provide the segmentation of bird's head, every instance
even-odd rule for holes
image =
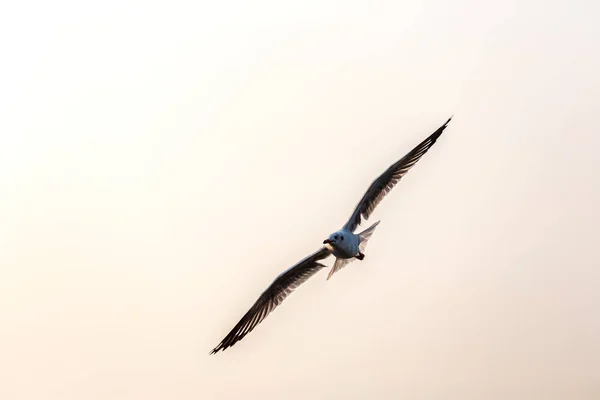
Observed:
[[[323,244],[334,246],[339,243],[344,241],[345,237],[344,233],[339,231],[338,231],[329,235],[329,237],[323,241]]]

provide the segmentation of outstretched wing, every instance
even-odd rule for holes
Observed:
[[[357,205],[350,218],[343,228],[347,229],[353,232],[361,222],[361,215],[366,221],[372,213],[376,207],[385,196],[396,184],[419,160],[433,145],[443,132],[452,118],[451,116],[443,125],[401,159],[392,165],[375,180],[374,180]]]
[[[224,350],[232,346],[243,338],[257,326],[272,311],[290,294],[299,286],[321,269],[327,267],[317,261],[323,260],[331,254],[324,246],[323,248],[305,258],[279,275],[266,290],[262,293],[254,304],[222,341],[209,354],[214,354],[220,350]]]

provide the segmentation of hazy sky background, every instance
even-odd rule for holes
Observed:
[[[0,10],[0,398],[8,400],[191,399],[596,399],[600,398],[600,72],[600,7],[596,1],[344,1],[162,2],[5,1]],[[217,356],[207,356],[278,273],[318,248],[325,237],[344,223],[371,180],[454,114],[443,136],[381,204],[369,221],[382,220],[369,244],[364,262],[351,264],[327,282],[322,271],[295,292],[244,340]]]

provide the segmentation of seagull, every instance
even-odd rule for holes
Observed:
[[[299,286],[326,266],[320,262],[331,255],[335,256],[335,262],[328,275],[327,280],[335,273],[354,260],[363,260],[366,245],[380,221],[378,221],[359,233],[353,233],[361,223],[363,218],[367,220],[380,202],[434,144],[443,132],[452,118],[451,116],[443,125],[404,156],[392,165],[373,181],[356,206],[349,219],[341,229],[332,233],[323,242],[323,247],[306,257],[277,276],[271,284],[259,297],[254,304],[227,335],[209,354],[214,354],[219,351],[223,351],[240,341],[260,323],[288,296]]]

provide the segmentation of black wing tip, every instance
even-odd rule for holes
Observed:
[[[446,122],[435,131],[428,139],[432,140],[429,147],[434,144],[436,140],[440,137],[451,121],[454,116],[455,115],[451,115]]]
[[[215,348],[210,351],[209,356],[217,353],[220,351],[224,351],[229,348],[232,347],[244,338],[245,335],[251,331],[255,327],[246,332],[240,337],[237,331],[235,335],[231,333],[226,336]]]
[[[217,353],[220,351],[224,351],[229,347],[233,346],[233,344],[228,344],[228,345],[223,342],[222,342],[214,348],[209,352],[209,355],[212,355]]]
[[[443,131],[448,125],[450,123],[454,116],[454,114],[452,114],[447,120],[439,129]]]
[[[209,352],[209,356],[210,355],[216,354],[219,350],[222,350],[222,343],[221,343],[218,345]]]

